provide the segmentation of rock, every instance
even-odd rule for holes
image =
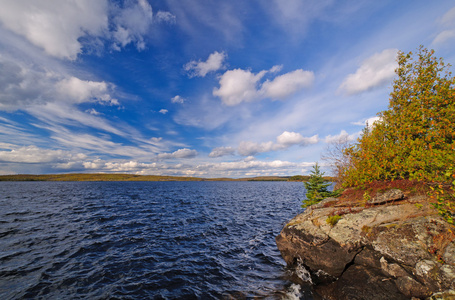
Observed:
[[[418,298],[425,298],[431,295],[431,293],[429,289],[409,276],[398,277],[395,283],[399,291],[404,295],[411,298],[413,297]]]
[[[379,270],[381,269],[381,265],[380,261],[381,255],[373,250],[368,248],[365,248],[356,256],[354,262],[355,264],[364,266],[368,268],[374,268]]]
[[[349,267],[340,279],[329,285],[316,287],[315,291],[325,299],[344,300],[368,299],[371,300],[394,300],[409,299],[400,292],[394,282],[383,275],[380,271],[359,266],[354,265],[354,266]]]
[[[367,201],[367,203],[372,204],[381,204],[393,201],[400,200],[404,198],[404,194],[401,190],[397,189],[391,189],[382,194],[378,195]]]
[[[428,300],[455,300],[455,291],[453,290],[448,290],[450,291],[441,292],[433,294]]]
[[[389,277],[395,277],[393,278],[402,277],[409,277],[409,274],[399,265],[395,263],[388,263],[386,259],[383,257],[381,257],[380,262],[383,273]]]
[[[290,265],[300,261],[309,270],[316,285],[315,292],[325,299],[397,299],[426,298],[435,293],[455,289],[455,229],[439,216],[424,196],[412,197],[412,201],[390,202],[403,198],[403,193],[397,189],[375,197],[372,207],[343,207],[343,203],[334,198],[328,199],[310,208],[290,221],[276,238],[277,245],[285,261]],[[326,223],[327,217],[336,214],[341,215],[339,222],[332,227]]]

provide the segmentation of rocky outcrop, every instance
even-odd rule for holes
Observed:
[[[455,289],[455,229],[437,214],[425,196],[408,197],[399,190],[391,190],[356,205],[334,198],[328,198],[317,204],[310,207],[303,213],[297,216],[286,225],[276,239],[278,247],[284,259],[290,265],[300,262],[310,271],[315,287],[315,292],[325,299],[431,299],[451,299]],[[332,221],[338,218],[328,218],[336,215],[341,217],[338,222]]]

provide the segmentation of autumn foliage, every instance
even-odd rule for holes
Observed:
[[[356,144],[344,150],[344,155],[348,157],[350,164],[343,171],[343,186],[347,187],[359,185],[378,180],[409,179],[428,182],[448,182],[447,174],[455,164],[455,79],[447,69],[451,66],[444,63],[442,59],[434,57],[434,51],[420,47],[417,54],[399,52],[397,58],[399,66],[396,70],[397,77],[394,81],[388,110],[379,113],[380,121],[366,127]]]

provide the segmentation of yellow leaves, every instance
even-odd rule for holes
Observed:
[[[413,58],[411,53],[405,54],[401,51],[398,56],[399,67],[396,71],[398,78],[394,80],[393,90],[390,95],[389,109],[378,114],[382,117],[383,121],[372,129],[364,131],[356,146],[351,148],[350,157],[354,159],[352,166],[345,171],[346,186],[374,180],[414,177],[419,180],[432,180],[443,181],[444,169],[455,164],[455,89],[455,81],[454,77],[440,75],[447,68],[442,59],[437,59],[433,56],[434,52],[421,47],[417,55],[418,60]]]

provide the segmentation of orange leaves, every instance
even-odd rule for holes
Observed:
[[[352,159],[352,166],[344,171],[345,186],[377,180],[401,178],[414,178],[425,181],[443,181],[442,175],[447,167],[455,164],[455,80],[447,70],[448,66],[444,64],[443,60],[433,56],[434,52],[420,47],[415,60],[411,53],[406,54],[399,52],[398,59],[399,66],[396,71],[398,77],[394,81],[393,90],[390,95],[389,109],[378,114],[383,121],[371,129],[365,129],[357,145],[351,148],[349,155]]]

